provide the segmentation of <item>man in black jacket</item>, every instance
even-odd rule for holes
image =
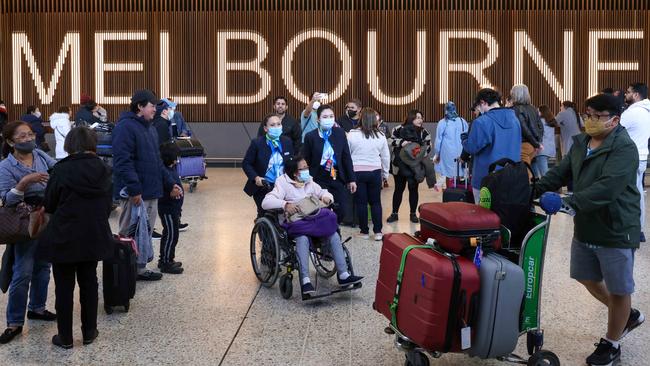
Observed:
[[[357,127],[360,117],[361,104],[360,100],[356,98],[352,98],[351,100],[346,103],[345,110],[345,114],[344,114],[336,119],[336,123],[347,133],[351,130]]]
[[[302,152],[309,167],[311,176],[322,188],[326,188],[334,196],[334,200],[339,204],[336,210],[338,221],[342,222],[350,204],[346,190],[346,186],[352,193],[356,193],[356,179],[348,143],[345,132],[342,128],[334,127],[335,120],[333,108],[328,105],[321,105],[317,111],[319,128],[308,133],[305,137]]]
[[[299,151],[301,145],[302,135],[302,131],[299,122],[294,117],[287,113],[288,105],[286,98],[283,96],[276,96],[273,101],[273,113],[280,119],[282,126],[282,136],[289,138],[292,141],[295,151]],[[266,134],[264,127],[264,121],[262,121],[258,129],[258,137]]]

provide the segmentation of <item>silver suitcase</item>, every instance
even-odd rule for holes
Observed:
[[[521,267],[502,256],[495,253],[488,253],[481,259],[480,272],[480,297],[475,330],[471,347],[468,351],[469,356],[484,358],[493,358],[510,354],[516,347],[519,335],[520,311],[524,293],[524,274]]]

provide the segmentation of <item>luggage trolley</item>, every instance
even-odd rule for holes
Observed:
[[[199,180],[207,179],[206,172],[205,151],[198,139],[191,137],[177,137],[173,142],[180,148],[181,152],[179,162],[177,165],[177,170],[182,182],[189,185],[189,192],[192,193],[196,190]]]
[[[560,366],[560,361],[557,355],[550,351],[542,349],[544,342],[544,333],[541,327],[541,301],[542,279],[548,232],[552,215],[535,212],[531,212],[530,228],[523,240],[521,247],[504,247],[499,253],[516,262],[523,268],[525,281],[524,296],[520,313],[520,336],[526,334],[528,358],[512,354],[496,358],[501,361],[534,366]],[[434,358],[442,357],[442,352],[423,349],[414,343],[391,324],[384,331],[389,334],[395,334],[395,346],[406,353],[405,366],[429,366],[429,360],[427,354]],[[502,228],[502,234],[509,243],[510,233],[507,228]]]

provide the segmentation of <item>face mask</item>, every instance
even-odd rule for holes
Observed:
[[[14,145],[14,149],[19,152],[22,153],[31,153],[36,147],[36,143],[33,139],[32,141],[17,143]]]
[[[334,126],[335,120],[334,118],[324,118],[320,120],[320,125],[322,129],[326,131],[329,130]]]
[[[41,116],[41,112],[39,111],[35,112],[32,114],[38,118],[42,117]]]
[[[281,136],[282,132],[282,127],[269,127],[267,133],[270,138],[274,140],[276,140]]]
[[[603,121],[597,117],[590,117],[585,120],[585,132],[592,137],[600,135],[607,131],[609,127],[609,123],[612,119],[611,117],[608,121]]]
[[[317,110],[321,105],[322,104],[318,101],[315,101],[312,105],[312,109]]]
[[[306,170],[300,170],[299,172],[298,179],[302,182],[308,182],[311,178],[309,170],[308,169]]]
[[[174,111],[173,109],[169,109],[167,115],[169,120],[172,120],[174,116]]]
[[[357,115],[357,111],[353,110],[347,110],[347,112],[346,112],[349,118],[353,118]]]

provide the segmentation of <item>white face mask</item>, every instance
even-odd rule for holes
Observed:
[[[41,112],[39,111],[37,111],[32,114],[38,118],[42,117],[41,116]]]
[[[334,126],[335,122],[335,118],[331,117],[333,118],[321,118],[320,121],[320,125],[323,130],[329,130]]]
[[[315,101],[312,105],[312,109],[317,110],[321,105],[322,104],[318,101]]]

